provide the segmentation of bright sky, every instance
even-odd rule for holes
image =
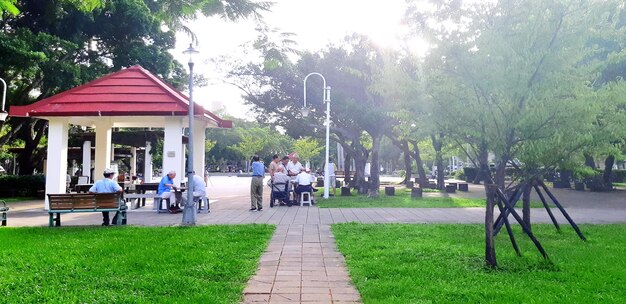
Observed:
[[[332,43],[341,41],[345,36],[356,32],[370,36],[375,42],[387,47],[394,47],[399,45],[397,37],[407,30],[400,23],[405,10],[405,0],[370,1],[356,0],[276,0],[272,10],[262,15],[269,27],[277,28],[281,31],[294,33],[299,49],[317,51]],[[216,67],[209,61],[224,56],[231,56],[237,58],[245,58],[245,50],[241,45],[256,39],[255,24],[251,21],[227,22],[217,18],[207,18],[203,17],[187,25],[198,35],[199,43],[198,49],[201,53],[193,60],[197,63],[193,71],[204,75],[209,81],[209,86],[194,89],[194,100],[212,111],[222,108],[229,114],[241,118],[252,118],[248,107],[243,104],[240,91],[234,87],[222,82],[223,76],[215,71]],[[180,62],[186,63],[188,59],[181,53],[189,44],[191,38],[180,32],[177,36],[177,46],[173,53]]]

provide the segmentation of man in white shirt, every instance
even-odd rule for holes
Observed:
[[[293,178],[291,179],[295,179],[295,175],[296,177],[302,171],[303,167],[301,163],[300,164],[299,159],[297,155],[294,155],[290,162],[288,163],[286,168],[288,177],[289,176]]]
[[[192,180],[193,184],[193,192],[194,200],[198,197],[205,197],[206,195],[206,184],[203,177],[199,176],[200,175],[195,174],[195,170],[194,173]],[[187,194],[182,196],[183,201],[183,205],[186,205],[187,198]]]
[[[311,175],[303,168],[300,173],[296,176],[295,181],[296,186],[294,190],[297,199],[299,200],[301,192],[313,192],[311,181]]]

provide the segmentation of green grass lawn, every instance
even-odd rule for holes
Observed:
[[[7,203],[13,203],[28,202],[36,200],[44,200],[33,197],[11,197],[9,198],[0,198],[0,201],[4,201]]]
[[[0,298],[3,303],[232,303],[239,303],[246,283],[255,270],[260,256],[275,228],[269,225],[242,225],[238,226],[169,227],[116,227],[18,228],[0,229]]]
[[[522,250],[523,257],[516,257],[506,234],[500,234],[495,241],[499,268],[494,270],[484,268],[484,228],[480,225],[410,225],[402,224],[372,225],[349,223],[333,225],[333,232],[341,252],[345,255],[351,277],[362,296],[364,303],[624,303],[626,296],[626,225],[582,225],[582,230],[589,242],[581,242],[570,227],[564,227],[563,233],[557,233],[553,227],[548,225],[536,225],[532,228],[554,263],[545,262],[532,244],[516,225],[515,231]]]
[[[470,207],[485,207],[485,199],[452,197],[424,197],[416,199],[411,198],[410,194],[410,190],[402,188],[403,189],[396,189],[395,196],[386,196],[383,189],[379,198],[369,198],[364,195],[358,195],[353,192],[352,196],[347,197],[337,196],[331,197],[327,200],[317,198],[318,207],[323,208],[447,208]],[[541,202],[531,201],[531,208],[537,208],[542,207]],[[519,201],[516,206],[521,208],[521,201]]]

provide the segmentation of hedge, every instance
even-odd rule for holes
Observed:
[[[0,197],[14,197],[18,196],[25,197],[33,197],[37,196],[37,192],[41,190],[45,190],[45,175],[26,175],[22,176],[10,175],[0,176]]]

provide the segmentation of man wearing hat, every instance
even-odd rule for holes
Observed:
[[[96,182],[89,190],[90,193],[114,193],[119,192],[119,193],[123,192],[122,186],[121,188],[118,183],[112,180],[115,173],[115,171],[110,168],[106,168],[103,173],[104,178]],[[109,226],[109,212],[102,212],[103,216],[103,221],[102,226]],[[116,213],[113,220],[113,224],[115,224],[118,214]]]

